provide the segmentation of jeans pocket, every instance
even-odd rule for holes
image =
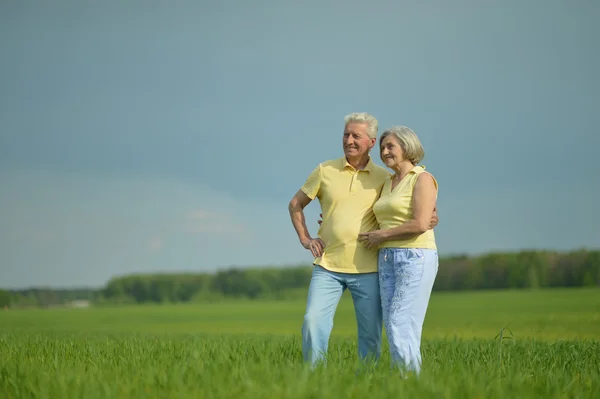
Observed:
[[[423,249],[417,248],[404,248],[396,252],[396,259],[400,261],[403,260],[413,262],[424,259],[424,253]]]
[[[402,248],[396,250],[394,254],[394,265],[395,273],[402,276],[407,284],[413,284],[421,279],[424,273],[425,265],[425,254],[423,249],[415,248]]]

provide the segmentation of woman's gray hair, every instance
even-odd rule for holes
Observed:
[[[417,165],[425,156],[424,149],[418,137],[413,130],[404,126],[394,126],[385,130],[380,138],[380,150],[383,140],[388,136],[394,136],[404,151],[404,157],[410,161],[413,165]]]
[[[367,113],[352,113],[345,116],[344,121],[346,126],[350,123],[362,123],[367,124],[367,133],[370,138],[376,138],[378,131],[378,120],[373,116]]]

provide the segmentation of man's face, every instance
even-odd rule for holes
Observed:
[[[367,154],[374,145],[377,140],[373,138],[370,138],[367,132],[367,123],[359,123],[351,122],[346,125],[343,137],[343,146],[346,157],[353,158],[359,158]]]

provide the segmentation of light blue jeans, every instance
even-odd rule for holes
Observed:
[[[331,272],[316,264],[312,272],[312,276],[309,288],[305,315],[302,327],[302,346],[304,360],[314,365],[326,357],[330,335],[332,330],[335,311],[342,295],[346,288],[350,291],[353,300],[358,330],[358,353],[361,360],[378,360],[381,352],[382,322],[381,302],[378,277],[377,273],[370,273],[352,274]]]
[[[378,254],[378,266],[384,326],[389,343],[392,365],[397,367],[404,371],[412,371],[418,375],[421,370],[422,359],[420,349],[423,325],[431,293],[438,269],[438,254],[436,250],[426,249],[400,248],[381,248]]]

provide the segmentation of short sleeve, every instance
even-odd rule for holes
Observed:
[[[311,173],[308,177],[301,189],[308,197],[312,200],[318,195],[321,184],[321,165],[318,165]]]

